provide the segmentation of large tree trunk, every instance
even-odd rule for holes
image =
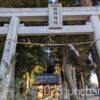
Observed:
[[[65,47],[63,51],[64,55],[63,53],[64,59],[63,59],[64,73],[65,81],[67,82],[70,94],[72,95],[70,95],[71,99],[72,100],[80,100],[80,99],[77,95],[75,89],[76,91],[76,89],[71,76],[69,72],[69,66],[68,68],[67,64],[66,60],[67,62],[66,55],[66,49]]]
[[[92,6],[93,4],[92,0],[81,0],[81,6]]]

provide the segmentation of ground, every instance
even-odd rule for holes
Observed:
[[[95,96],[96,97],[88,97],[88,99],[86,100],[99,100],[99,97]]]

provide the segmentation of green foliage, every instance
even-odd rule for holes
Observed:
[[[62,4],[64,6],[75,6],[75,0],[59,0]]]
[[[60,75],[61,73],[61,67],[59,63],[58,62],[55,66],[55,70],[54,74],[56,75]]]
[[[48,2],[48,0],[1,0],[0,3],[1,1],[0,6],[3,7],[17,7],[15,8],[22,7],[26,7],[24,8],[29,7],[46,7]]]
[[[5,39],[5,37],[0,37],[0,62],[2,57],[4,47]]]
[[[26,8],[29,7],[33,7],[31,8],[36,7],[47,7],[48,5],[48,0],[0,0],[0,7],[16,7],[17,8],[22,7]],[[64,6],[75,6],[75,0],[59,0],[59,3],[60,1],[63,5]]]

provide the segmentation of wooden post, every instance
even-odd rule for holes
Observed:
[[[0,69],[0,80],[1,78],[0,85],[0,100],[6,100],[8,99],[7,96],[8,92],[10,88],[9,89],[10,84],[14,84],[15,83],[10,83],[13,76],[12,75],[13,70],[14,72],[15,58],[16,47],[17,41],[17,34],[18,26],[20,22],[19,18],[15,17],[12,17],[10,23],[8,31],[8,35],[7,36],[4,50],[2,59]],[[13,96],[13,99],[9,99],[11,100],[15,99],[14,98]]]

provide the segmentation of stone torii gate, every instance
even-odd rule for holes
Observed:
[[[0,36],[5,35],[7,36],[6,40],[3,54],[1,62],[0,71],[0,100],[5,100],[9,99],[7,98],[9,87],[12,92],[14,90],[9,86],[10,84],[10,83],[13,79],[13,74],[15,62],[15,56],[17,40],[18,36],[27,35],[25,36],[36,35],[66,35],[85,34],[93,34],[95,39],[96,40],[100,39],[100,22],[99,18],[100,14],[100,7],[62,7],[61,4],[49,4],[49,9],[47,8],[0,8],[0,22],[9,22],[10,19],[10,23],[6,25],[6,23],[4,26],[0,26]],[[29,26],[21,25],[20,22],[26,22],[28,21],[48,21],[48,25],[46,26]],[[85,20],[88,22],[84,25],[63,25],[63,21],[72,21],[74,20],[78,21],[79,20]],[[96,47],[98,52],[99,58],[100,56],[100,41],[97,41],[96,43]],[[10,100],[14,100],[13,93]]]

